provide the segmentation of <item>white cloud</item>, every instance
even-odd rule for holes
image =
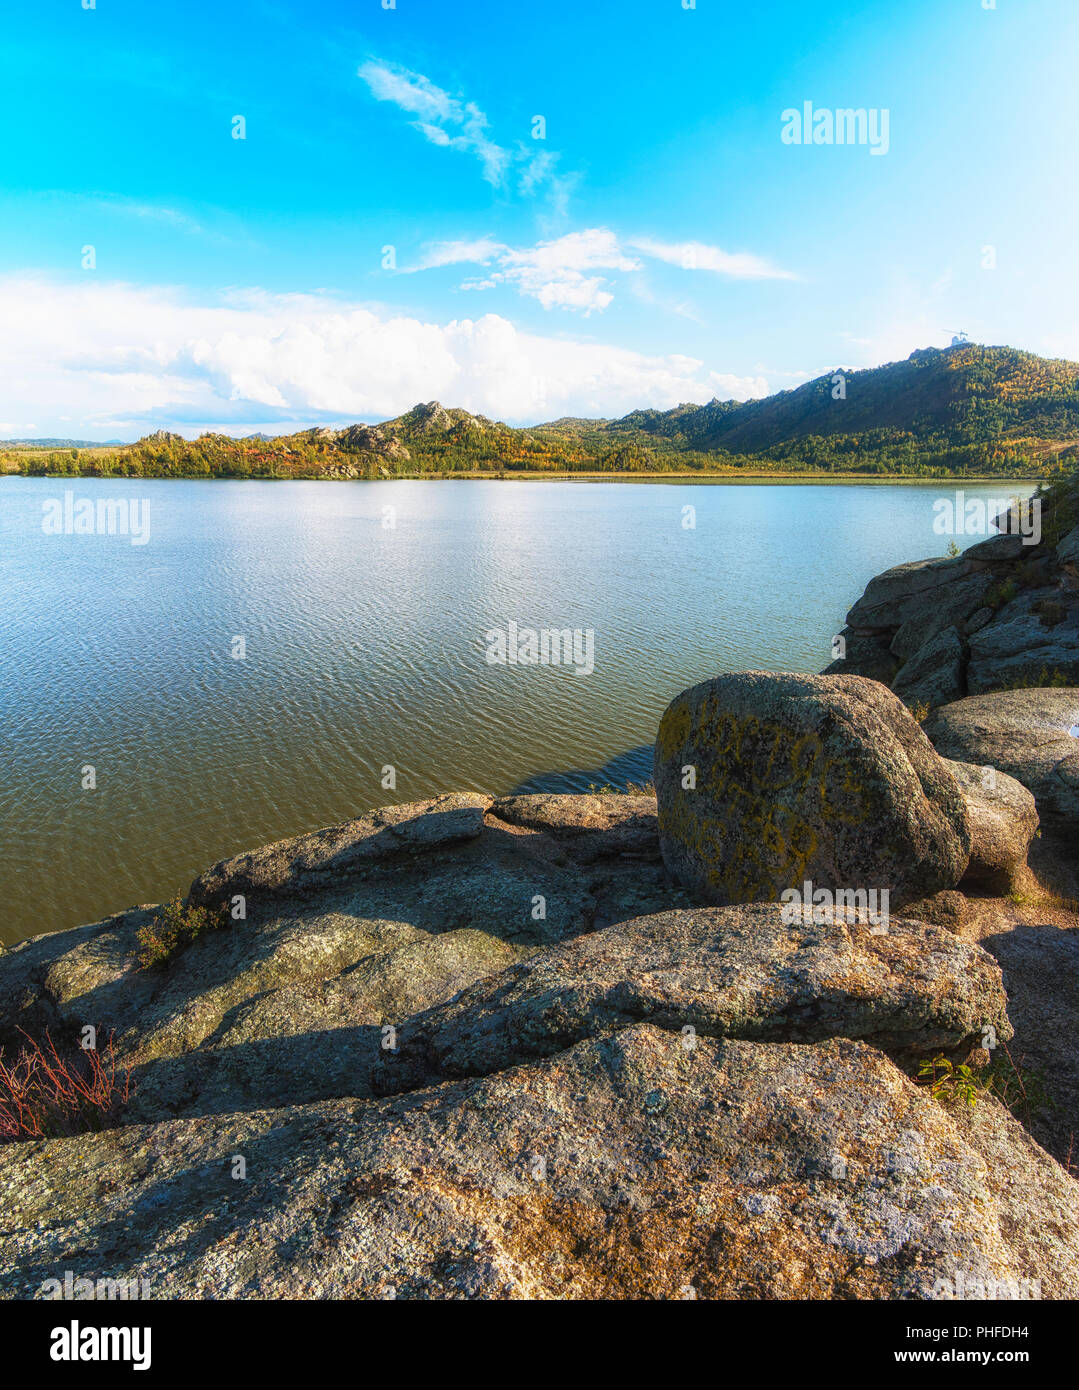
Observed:
[[[0,277],[7,329],[0,339],[0,377],[25,418],[35,420],[39,434],[130,437],[164,425],[193,431],[222,426],[235,433],[274,425],[387,418],[432,397],[511,422],[533,422],[566,414],[614,416],[645,405],[664,409],[683,401],[765,394],[768,384],[760,377],[742,378],[710,370],[699,360],[680,355],[647,355],[610,345],[525,333],[497,314],[439,324],[374,312],[367,307],[321,295],[281,295],[253,289],[194,302],[172,288],[135,286],[88,279],[71,284],[43,278]]]
[[[603,228],[596,228],[568,234],[553,240],[542,242],[531,248],[510,252],[506,259],[508,264],[535,269],[538,273],[555,275],[568,270],[583,270],[598,267],[628,271],[639,268],[639,262],[623,253],[613,232]]]
[[[516,170],[516,191],[528,197],[544,191],[549,195],[556,211],[563,213],[575,176],[557,174],[559,154],[545,150],[531,150],[519,140],[513,149],[496,143],[488,136],[490,121],[477,104],[453,96],[421,74],[378,60],[368,60],[357,72],[377,100],[387,101],[417,118],[410,123],[432,144],[474,155],[481,163],[484,179],[495,187],[508,188],[510,170]]]
[[[574,233],[521,250],[508,250],[501,260],[502,271],[491,279],[503,279],[514,285],[521,294],[536,298],[546,310],[556,307],[582,310],[587,314],[607,307],[614,296],[604,287],[607,282],[605,277],[585,272],[600,270],[632,271],[639,268],[639,262],[623,254],[613,233],[605,229],[590,229]]]
[[[484,237],[471,240],[458,240],[428,244],[416,265],[401,268],[407,273],[459,264],[485,264],[510,250],[505,244]]]
[[[764,259],[749,253],[727,253],[717,247],[694,241],[679,243],[663,243],[646,237],[629,241],[630,246],[648,256],[691,270],[705,270],[739,279],[797,279],[793,273],[774,266]]]
[[[496,261],[497,269],[485,277],[464,282],[463,289],[486,290],[501,284],[510,284],[523,295],[537,299],[544,307],[580,310],[587,314],[605,309],[613,300],[609,277],[588,273],[599,271],[638,272],[643,268],[639,257],[626,251],[615,233],[605,228],[590,228],[517,250],[487,238],[438,243],[428,247],[414,270],[469,262],[486,265]],[[736,278],[797,278],[746,252],[733,256],[698,242],[665,244],[641,238],[624,244],[635,251],[688,268],[710,270]],[[643,277],[631,288],[641,298],[660,303],[643,283]],[[690,306],[678,305],[671,311],[693,318]]]
[[[601,227],[568,234],[527,248],[516,249],[489,239],[435,243],[427,248],[414,270],[464,263],[489,264],[493,259],[499,268],[483,278],[464,282],[463,289],[486,290],[507,283],[525,296],[537,299],[545,309],[560,308],[582,310],[585,314],[604,309],[613,300],[606,277],[587,273],[599,270],[639,271],[641,262],[623,253],[614,233]]]

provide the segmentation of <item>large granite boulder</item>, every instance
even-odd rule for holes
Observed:
[[[41,1297],[58,1272],[145,1280],[150,1298],[547,1299],[836,1299],[1071,1298],[1079,1287],[1079,1188],[993,1100],[947,1112],[875,1048],[841,1039],[806,1046],[702,1038],[689,1050],[682,1035],[641,1023],[528,1065],[379,1102],[344,1099],[0,1147],[0,1293],[10,1298]]]
[[[998,965],[981,947],[964,943],[942,928],[894,918],[875,934],[870,921],[852,909],[820,909],[819,920],[789,925],[778,903],[672,911],[620,924],[541,952],[408,1021],[398,1033],[396,1051],[383,1053],[373,1086],[382,1095],[453,1077],[486,1074],[537,1056],[550,1055],[586,1038],[646,1021],[676,1032],[769,1041],[812,1042],[835,1036],[863,1039],[891,1052],[923,1056],[974,1045],[991,1025],[1004,1040],[1011,1036]]]
[[[783,891],[810,879],[817,888],[888,890],[892,908],[955,886],[967,868],[971,839],[966,805],[953,778],[901,701],[881,684],[856,676],[815,676],[744,671],[704,682],[676,697],[663,716],[658,735],[655,766],[661,848],[667,866],[678,881],[702,901],[714,904],[777,900]]]
[[[1026,865],[1030,844],[1040,822],[1034,797],[1020,782],[995,768],[950,760],[949,766],[966,800],[972,829],[972,848],[966,878],[969,882],[993,882],[1005,889],[1011,886]]]
[[[1079,687],[1019,689],[971,696],[935,710],[925,722],[924,729],[939,752],[946,758],[996,768],[1019,781],[1034,795],[1040,814],[1079,826],[1079,740],[1068,731],[1079,726]]]

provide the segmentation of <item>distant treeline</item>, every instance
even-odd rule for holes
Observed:
[[[569,472],[654,473],[677,472],[849,473],[908,476],[970,475],[1033,476],[1079,462],[1079,448],[1072,445],[1051,456],[1033,440],[953,443],[940,436],[921,441],[902,431],[876,430],[864,434],[811,436],[758,453],[694,450],[672,440],[647,444],[636,440],[613,443],[609,437],[543,438],[543,431],[532,431],[527,439],[433,439],[411,442],[396,455],[348,450],[330,442],[289,436],[276,441],[236,440],[220,435],[205,435],[193,441],[151,439],[111,450],[13,451],[3,455],[6,470],[29,475],[119,477],[242,478],[407,477],[485,472],[496,474]]]

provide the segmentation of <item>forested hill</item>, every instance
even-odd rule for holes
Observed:
[[[431,401],[384,423],[315,428],[277,437],[205,434],[192,441],[161,431],[124,447],[0,449],[4,471],[77,475],[372,478],[480,472],[818,472],[885,474],[1029,475],[1074,469],[1079,462],[1079,364],[1010,349],[965,343],[948,349],[916,350],[907,360],[857,372],[838,368],[795,389],[745,403],[715,400],[705,405],[684,404],[668,411],[638,410],[618,420],[561,419],[522,430]]]
[[[1044,358],[1011,348],[965,344],[948,349],[917,350],[907,360],[872,369],[848,372],[839,369],[795,389],[745,403],[713,401],[705,406],[680,406],[668,412],[640,411],[607,425],[609,431],[643,432],[682,441],[686,447],[755,453],[800,440],[882,430],[908,433],[921,440],[939,434],[956,443],[980,443],[999,438],[1031,437],[1057,441],[1079,439],[1079,363]]]

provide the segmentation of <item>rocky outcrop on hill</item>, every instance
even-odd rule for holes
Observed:
[[[438,400],[418,404],[405,414],[392,421],[387,422],[388,426],[406,437],[448,433],[457,430],[484,432],[494,430],[509,434],[509,429],[506,425],[496,424],[487,418],[456,407],[445,408]]]
[[[972,694],[1023,687],[1079,683],[1079,492],[1058,486],[1039,500],[1040,538],[1025,517],[1033,544],[1027,544],[1012,516],[1012,531],[990,537],[953,558],[928,559],[900,565],[874,578],[848,613],[843,636],[847,651],[825,671],[864,675],[887,683],[908,705],[934,708]],[[999,527],[1009,526],[1008,511],[996,519]]]
[[[972,842],[966,805],[954,778],[899,699],[877,682],[851,675],[812,676],[750,672],[719,677],[684,692],[668,708],[660,723],[655,760],[661,846],[672,875],[699,899],[716,904],[773,900],[808,879],[822,888],[888,891],[892,907],[956,887],[967,867]]]

